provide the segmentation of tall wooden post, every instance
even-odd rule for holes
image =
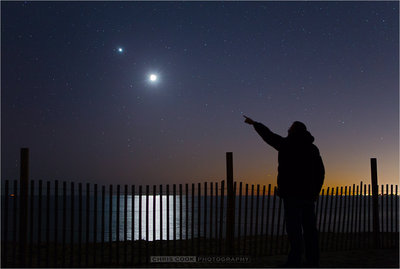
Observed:
[[[20,165],[20,204],[19,227],[19,232],[20,238],[19,236],[20,254],[20,263],[21,267],[25,267],[27,259],[26,260],[27,254],[27,244],[28,210],[28,195],[29,173],[29,148],[21,148]]]
[[[233,254],[234,230],[235,225],[234,220],[234,214],[235,202],[233,190],[233,153],[231,152],[227,152],[226,154],[227,182],[227,208],[226,237],[227,241],[226,242],[227,246],[228,254]]]
[[[376,158],[371,158],[371,174],[372,194],[372,202],[373,210],[372,214],[373,218],[373,229],[374,247],[379,248],[380,244],[379,231],[379,220],[378,199],[378,190],[377,169],[377,162]]]

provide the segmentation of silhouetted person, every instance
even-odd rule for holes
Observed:
[[[287,261],[283,267],[300,267],[301,263],[303,248],[303,243],[305,247],[306,267],[319,267],[319,259],[318,232],[316,225],[315,202],[317,199],[323,183],[325,172],[323,163],[318,148],[313,144],[314,138],[307,130],[306,126],[302,123],[298,121],[294,122],[288,131],[288,137],[283,137],[274,133],[264,125],[244,116],[246,118],[245,122],[253,126],[257,132],[263,139],[268,144],[278,151],[278,162],[277,195],[283,199],[287,233],[290,244],[290,250]]]

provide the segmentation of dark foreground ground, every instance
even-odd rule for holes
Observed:
[[[336,252],[325,252],[321,253],[321,260],[320,267],[327,268],[399,268],[399,249],[365,249],[361,250],[351,250]],[[278,256],[269,256],[261,259],[255,263],[255,267],[278,267],[285,261],[286,257],[285,255],[280,255]]]
[[[329,252],[321,253],[321,260],[320,267],[323,268],[399,268],[399,249],[367,249],[362,250],[351,250],[336,252]],[[286,255],[275,255],[273,256],[269,256],[257,258],[258,259],[253,258],[251,263],[240,263],[236,264],[232,263],[220,263],[216,264],[208,263],[198,263],[184,264],[180,263],[158,264],[149,264],[148,267],[167,267],[171,268],[176,267],[182,268],[183,267],[191,267],[202,268],[200,267],[215,268],[221,267],[228,268],[279,268],[286,260]]]
[[[321,253],[321,260],[320,267],[323,268],[399,268],[399,249],[373,249],[353,250],[329,252],[325,252]],[[209,268],[216,268],[220,267],[229,268],[276,268],[283,264],[286,259],[286,255],[275,255],[263,257],[252,258],[250,263],[180,263],[152,263],[139,265],[127,266],[130,268],[140,267],[151,268],[200,268],[204,267]],[[95,267],[115,268],[120,266],[107,264],[101,265],[99,264]],[[47,267],[43,263],[41,267]]]
[[[27,246],[27,267],[41,268],[45,267],[50,268],[62,267],[73,268],[138,268],[173,268],[177,267],[182,268],[216,268],[220,267],[229,268],[277,268],[286,261],[286,253],[290,249],[285,239],[278,247],[271,238],[270,245],[262,245],[260,240],[258,245],[246,244],[235,245],[235,249],[240,250],[239,254],[232,256],[225,256],[219,247],[225,244],[219,240],[205,241],[187,240],[173,242],[157,241],[150,242],[142,241],[113,243],[107,243],[63,245],[46,244],[42,243],[40,247],[31,245]],[[336,249],[331,249],[342,244],[326,244],[321,254],[320,268],[399,268],[399,248],[398,235],[391,236],[382,241],[383,248],[375,249],[366,242],[354,241],[359,243],[348,244],[344,240],[346,246],[352,246],[356,249],[349,248],[344,250]],[[19,248],[12,242],[6,244],[2,243],[2,267],[12,267],[16,268],[25,267],[21,263],[19,257]],[[155,263],[150,261],[157,257],[172,256],[182,258],[189,256],[196,258],[195,262],[169,262]],[[225,257],[242,258],[242,261],[227,261]],[[341,242],[341,240],[330,240],[330,242]],[[197,261],[200,257],[203,261]]]

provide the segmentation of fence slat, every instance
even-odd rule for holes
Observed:
[[[58,206],[58,180],[55,180],[54,199],[54,251],[53,262],[53,266],[55,269],[58,265],[58,211],[59,213]]]
[[[46,188],[46,230],[46,267],[49,267],[50,259],[50,247],[49,249],[50,241],[50,186],[51,186],[49,181],[47,181]]]
[[[213,226],[212,222],[213,218],[213,182],[210,182],[210,204],[209,208],[210,212],[209,223],[209,233],[210,237],[209,242],[209,254],[212,254],[213,250],[212,249],[213,243],[212,245],[213,239]]]
[[[334,187],[332,187],[331,194],[331,205],[330,214],[328,231],[329,233],[327,239],[327,240],[329,243],[329,249],[331,249],[332,250],[334,245],[333,240],[334,235],[336,226],[336,210],[337,206],[336,201],[337,203],[337,197],[338,187],[336,187],[336,192]]]
[[[398,214],[399,210],[398,206],[399,206],[398,188],[398,185],[396,185],[395,188],[395,214],[396,212],[395,217],[395,224],[396,230],[394,231],[399,232],[399,224],[398,222],[399,218]]]
[[[61,255],[62,259],[61,260],[61,267],[65,267],[66,265],[66,235],[67,213],[67,209],[66,211],[67,205],[67,184],[64,180],[63,185],[63,200],[62,219],[62,251],[63,255]]]
[[[123,227],[124,233],[124,265],[127,265],[127,247],[128,243],[127,238],[127,225],[128,217],[127,219],[128,211],[128,185],[125,184],[124,187],[124,229]],[[133,197],[132,198],[133,200]]]
[[[393,217],[394,219],[393,212],[393,186],[391,183],[391,187],[390,204],[390,233],[391,231],[390,236],[392,244],[391,248],[392,247],[395,246],[395,236],[393,234],[394,230],[393,229]]]
[[[360,248],[363,244],[364,238],[361,237],[361,225],[362,209],[361,211],[362,203],[362,190],[363,184],[361,181],[358,197],[358,201],[357,205],[358,211],[358,230],[357,237],[358,247]]]
[[[186,202],[185,201],[186,209],[186,223],[185,221],[186,227],[186,235],[185,233],[186,238],[185,247],[186,245],[186,250],[185,254],[187,255],[189,254],[188,247],[189,229],[189,189],[188,184],[185,184]]]
[[[237,183],[235,180],[233,183],[233,213],[232,220],[235,221],[235,216],[236,212],[235,207],[236,209],[237,195],[236,197],[237,189]],[[235,230],[235,225],[233,225],[233,231],[232,252],[231,254],[233,255],[236,254],[235,245],[236,247]]]
[[[120,231],[120,186],[121,185],[117,184],[117,188],[116,205],[116,226],[115,230],[116,238],[116,260],[115,262],[118,267],[119,265],[119,261],[120,257],[119,252]]]
[[[74,211],[74,182],[71,182],[71,191],[70,189],[71,197],[71,201],[70,224],[70,244],[71,248],[70,257],[70,267],[74,267],[74,214],[75,216]]]
[[[222,245],[223,231],[223,225],[224,207],[224,197],[225,181],[221,181],[221,195],[220,212],[220,225],[219,242],[219,251],[220,255],[222,252],[222,248],[223,244]]]
[[[322,227],[322,232],[323,230],[322,237],[322,243],[321,250],[322,252],[325,248],[325,239],[327,231],[326,230],[327,214],[329,206],[329,193],[330,187],[328,187],[327,190],[326,195],[324,199],[325,199],[324,217]]]
[[[353,229],[354,215],[355,189],[355,184],[352,185],[354,186],[349,186],[349,195],[348,200],[349,204],[348,213],[349,214],[348,219],[348,225],[349,223],[348,231],[346,239],[347,239],[347,244],[346,249],[351,249],[352,247],[353,237],[352,239],[353,233]]]
[[[258,245],[257,243],[258,239],[258,231],[259,213],[259,194],[260,186],[261,185],[257,184],[256,195],[256,207],[255,224],[255,241],[254,248],[257,253]]]
[[[384,245],[384,240],[383,236],[384,232],[384,213],[383,215],[384,209],[384,185],[381,185],[381,197],[380,195],[381,201],[381,213],[380,215],[381,219],[380,234],[379,232],[380,238],[380,247],[383,247]]]
[[[261,254],[264,244],[264,240],[262,240],[263,234],[264,223],[264,219],[265,201],[265,185],[263,185],[262,197],[261,206],[261,216],[260,233],[260,239],[261,237],[260,247],[258,249],[257,254]]]
[[[173,184],[173,243],[174,255],[177,255],[176,242],[177,237],[176,236],[176,231],[177,227],[176,222],[176,184]]]
[[[270,254],[272,254],[274,249],[272,241],[274,237],[274,233],[275,215],[276,202],[277,192],[277,188],[275,185],[274,190],[273,204],[272,213],[271,230],[271,238],[270,236],[271,241],[270,250]]]
[[[360,186],[360,192],[359,192],[357,197],[358,203],[357,201],[358,221],[358,231],[356,239],[357,239],[358,247],[360,247],[362,246],[361,241],[362,241],[361,236],[361,216],[362,209],[361,211],[362,203],[362,198],[361,200],[362,194],[362,190],[363,184],[361,181]]]
[[[340,244],[341,244],[341,248],[339,249],[344,249],[345,247],[345,234],[348,234],[345,232],[346,228],[346,216],[348,220],[347,207],[347,186],[344,187],[343,211],[343,217],[342,234],[342,238]]]
[[[268,187],[267,205],[267,211],[266,224],[266,228],[265,243],[265,249],[264,253],[268,253],[268,241],[269,243],[268,236],[269,221],[270,213],[270,204],[271,188],[271,184],[269,184]]]
[[[104,260],[105,236],[105,199],[105,187],[103,184],[102,188],[102,192],[101,211],[101,253],[100,257],[101,261],[101,264],[104,264]]]
[[[140,184],[139,189],[139,213],[138,220],[139,230],[138,241],[139,239],[138,250],[138,261],[140,265],[142,261],[142,224],[142,187]]]
[[[333,203],[334,188],[332,186],[331,193],[331,194],[329,198],[330,201],[329,216],[327,231],[326,240],[327,238],[327,244],[328,246],[331,242],[330,243],[331,226],[332,219]],[[326,248],[329,249],[329,247]]]
[[[348,208],[348,201],[349,197],[347,195],[347,186],[345,186],[344,204],[343,223],[342,232],[343,230],[342,247],[341,249],[346,249],[348,236],[349,222],[349,216],[347,208]],[[352,187],[349,187],[349,194],[350,192],[350,188]],[[347,224],[346,222],[347,219]]]
[[[152,253],[155,257],[156,254],[155,252],[156,250],[156,216],[156,185],[153,185],[153,236]]]
[[[366,248],[368,247],[369,237],[367,233],[366,227],[368,219],[367,216],[367,186],[368,185],[364,184],[364,193],[363,200],[364,204],[363,209],[363,217],[364,215],[363,224],[363,237],[365,241],[364,244],[364,248]]]
[[[354,231],[356,211],[356,188],[354,183],[353,186],[353,190],[352,201],[351,226],[350,249],[352,249],[354,245]],[[358,193],[358,190],[357,191]]]
[[[159,201],[160,207],[159,205],[160,211],[160,235],[159,233],[160,241],[160,254],[162,257],[163,253],[163,218],[163,191],[162,184],[160,184],[159,187],[159,191],[160,195],[159,197]]]
[[[78,186],[78,267],[81,267],[82,247],[82,183],[79,183]]]
[[[251,191],[250,212],[250,222],[249,241],[249,248],[251,254],[253,250],[253,243],[254,239],[253,232],[253,217],[254,199],[254,186],[252,183],[251,187]]]
[[[10,196],[9,195],[9,180],[5,180],[4,193],[4,210],[2,216],[3,221],[2,225],[3,229],[2,228],[3,234],[2,238],[3,240],[3,244],[1,250],[2,252],[1,267],[4,268],[8,266],[8,244],[9,244],[8,240],[8,236],[9,230],[8,232],[9,223],[8,219],[9,211],[8,209]],[[30,256],[30,260],[29,264],[31,267],[32,263],[32,241],[31,239]],[[32,225],[32,219],[33,203],[31,203],[31,231],[30,233],[32,238]],[[31,189],[31,193],[32,193],[33,186],[34,186],[32,182]],[[31,200],[33,196],[34,195],[31,195]]]
[[[17,210],[19,197],[18,190],[18,181],[14,179],[13,184],[13,196],[11,196],[13,201],[13,205],[12,230],[12,257],[12,267],[18,267],[16,256],[17,250],[17,232],[18,228],[17,215]],[[42,226],[39,226],[39,231],[41,227]]]
[[[97,213],[98,207],[97,209],[98,203],[98,185],[96,184],[94,184],[94,200],[93,204],[94,208],[93,211],[94,216],[93,221],[93,232],[94,230],[93,237],[93,243],[94,241],[93,250],[93,266],[91,267],[96,267],[96,263],[97,259],[96,260],[97,248],[97,231],[97,217],[98,211]]]
[[[219,210],[218,203],[218,186],[218,182],[215,182],[215,241],[216,243],[219,237],[218,236],[219,229],[218,228],[218,208]]]
[[[379,193],[378,195],[379,189],[377,175],[377,159],[375,158],[370,158],[371,173],[372,195],[372,211],[373,227],[372,225],[373,233],[373,237],[374,247],[377,248],[380,246],[379,225]]]
[[[147,265],[149,261],[148,256],[149,258],[149,185],[146,185],[146,212],[146,218],[145,216],[146,222],[146,234],[145,249],[146,253],[145,255],[146,258],[145,261]],[[174,223],[175,225],[175,222]]]
[[[204,227],[203,230],[203,236],[205,241],[207,238],[207,182],[204,182],[204,198],[203,213],[204,211],[203,222]]]
[[[237,246],[237,250],[238,254],[241,254],[241,241],[242,243],[241,236],[241,232],[242,226],[241,228],[242,220],[241,216],[242,206],[242,182],[239,182],[239,190],[238,213],[238,221],[237,219],[238,227],[238,238],[237,242],[238,242]]]
[[[38,229],[37,233],[38,239],[37,258],[38,256],[37,263],[37,267],[41,267],[41,246],[40,248],[41,242],[42,223],[42,184],[43,186],[42,180],[39,180],[38,193]],[[16,227],[15,225],[15,221],[14,223],[14,227]],[[15,194],[15,189],[14,192]]]
[[[109,264],[111,265],[113,261],[112,260],[113,255],[112,246],[112,227],[113,207],[112,209],[113,203],[113,185],[110,185],[109,188],[109,228],[109,237],[108,235],[109,243]]]
[[[384,237],[388,238],[387,237],[389,234],[389,202],[389,186],[390,185],[386,184],[386,233],[383,233]],[[387,241],[386,242],[386,247],[390,246],[390,240],[384,240],[383,242]]]
[[[348,249],[349,242],[350,230],[351,210],[351,186],[349,186],[348,191],[348,197],[346,191],[346,204],[347,206],[345,208],[346,213],[345,216],[347,217],[346,230],[346,235],[344,245],[344,249]]]
[[[182,242],[183,238],[183,216],[182,218],[183,210],[183,191],[182,184],[179,184],[179,203],[180,201],[179,207],[180,205],[179,212],[179,222],[180,230],[179,228],[180,237],[179,235],[180,241],[180,255],[182,255],[182,250],[183,250],[182,246],[183,246]]]
[[[34,202],[35,201],[34,196],[34,185],[35,185],[33,180],[31,180],[30,183],[30,212],[29,231],[30,235],[29,236],[29,250],[28,267],[32,267],[33,261],[33,249],[34,241],[33,237],[34,231]],[[6,243],[7,242],[6,238],[8,231],[8,225],[2,227],[6,228],[5,232],[6,232],[4,239]],[[5,198],[7,199],[4,201],[8,203],[8,185],[7,188]],[[4,218],[8,218],[7,214],[8,214],[6,210]],[[3,259],[7,259],[7,255],[3,255]],[[5,208],[8,211],[8,207],[6,203]]]
[[[336,245],[334,241],[335,241],[336,226],[337,216],[337,207],[338,199],[339,187],[336,187],[335,195],[334,216],[333,223],[332,234],[329,240],[331,241],[332,246],[331,248],[332,250],[335,249]]]
[[[197,204],[198,208],[197,209],[198,213],[197,222],[198,220],[197,229],[197,253],[200,254],[200,247],[201,243],[200,242],[202,241],[200,237],[201,223],[201,185],[202,184],[198,183],[198,189]]]
[[[338,198],[339,202],[338,211],[338,221],[337,230],[338,236],[335,236],[336,240],[335,241],[335,250],[338,250],[339,248],[339,238],[342,237],[343,234],[340,234],[341,230],[342,220],[342,209],[343,191],[343,187],[341,187],[340,190],[340,195]],[[338,196],[338,192],[336,195]],[[336,216],[336,212],[335,210],[335,214]]]
[[[58,267],[58,181],[57,179],[54,183],[54,261],[53,265],[54,267]]]
[[[245,200],[244,217],[244,233],[243,248],[243,252],[246,253],[247,240],[247,236],[248,220],[247,214],[248,210],[248,184],[246,184],[245,187]]]
[[[167,236],[166,240],[167,240],[167,252],[168,256],[170,252],[169,243],[170,235],[169,214],[170,210],[168,209],[170,208],[169,203],[170,198],[169,195],[169,185],[166,185],[166,198],[167,196],[166,205],[166,222]]]
[[[86,183],[86,217],[85,226],[86,224],[85,232],[86,230],[85,236],[86,234],[85,243],[85,266],[88,267],[89,267],[89,252],[90,232],[90,184],[88,183]],[[96,247],[94,243],[92,248]]]
[[[368,227],[368,247],[372,246],[371,245],[372,240],[369,239],[370,238],[370,234],[372,234],[372,229],[371,231],[372,223],[372,207],[371,202],[372,198],[371,193],[371,184],[368,184],[368,224],[367,222]]]
[[[195,193],[195,184],[192,183],[192,187],[191,198],[192,198],[191,205],[191,240],[192,238],[191,245],[192,252],[193,254],[195,253],[194,250],[194,214],[195,216],[194,212],[195,202],[194,203]]]
[[[132,266],[134,265],[135,249],[134,251],[135,237],[135,197],[135,185],[132,185],[131,188],[131,253],[131,264]]]
[[[185,184],[185,212],[186,210],[185,217],[185,225],[186,229],[185,234],[185,254],[188,255],[189,253],[188,247],[189,247],[189,209],[189,185],[187,184]]]

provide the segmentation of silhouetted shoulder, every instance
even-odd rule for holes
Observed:
[[[257,122],[256,121],[253,125],[258,134],[261,136],[264,141],[277,150],[280,151],[284,143],[285,140],[286,139],[277,134],[272,132],[270,129],[261,123]]]

